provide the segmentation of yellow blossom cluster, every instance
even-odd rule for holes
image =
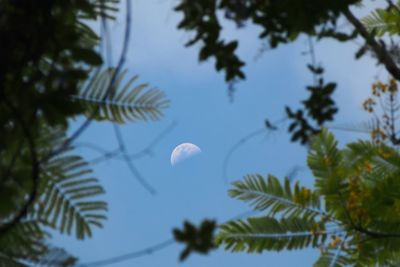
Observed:
[[[383,149],[381,146],[378,151],[379,155],[382,157],[386,159],[392,156],[393,156],[393,152],[392,152],[387,149]]]
[[[372,84],[372,94],[379,97],[382,94],[380,93],[384,93],[388,91],[388,85],[381,82],[382,81],[378,81]]]
[[[376,105],[376,101],[374,99],[370,98],[366,99],[363,103],[363,109],[368,112],[371,113],[374,111],[374,105]]]
[[[393,94],[396,93],[397,93],[398,89],[397,83],[395,79],[391,79],[388,85],[389,86],[388,88],[389,92]]]
[[[354,176],[349,178],[348,191],[348,195],[347,199],[346,208],[352,219],[356,219],[360,221],[365,217],[366,213],[365,209],[362,206],[362,199],[360,187],[360,177],[358,176]]]
[[[378,81],[372,84],[372,93],[373,95],[378,97],[381,96],[381,93],[387,93],[385,92],[396,93],[398,90],[397,81],[394,79],[390,79],[388,83],[387,84],[383,83],[380,81]]]
[[[390,79],[388,83],[387,84],[383,83],[380,81],[373,83],[371,88],[373,97],[371,98],[366,99],[363,103],[363,109],[370,113],[374,111],[373,106],[376,105],[376,101],[372,98],[375,97],[379,97],[383,94],[389,92],[390,94],[394,94],[397,93],[398,89],[397,81],[394,79]]]
[[[334,249],[338,247],[340,244],[341,246],[341,244],[343,240],[338,236],[333,235],[332,237],[331,235],[332,240],[330,244],[329,243],[329,247]]]
[[[372,130],[371,129],[370,136],[371,134],[371,138],[374,142],[379,144],[380,142],[385,140],[387,139],[387,135],[384,130],[383,130],[380,128],[376,128]]]
[[[320,227],[321,226],[317,223],[315,223],[312,227],[310,232],[311,232],[312,235],[319,235],[326,232]]]
[[[301,191],[301,195],[304,200],[309,200],[311,197],[311,190],[307,188],[303,187]]]
[[[370,162],[366,160],[362,165],[363,169],[368,173],[371,173],[372,172],[372,168],[373,168],[371,163]]]
[[[295,203],[300,204],[304,204],[304,203],[309,201],[311,198],[312,193],[310,189],[303,187],[302,187],[298,194],[295,194],[293,200]]]

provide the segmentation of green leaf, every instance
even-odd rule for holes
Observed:
[[[341,255],[336,254],[335,252],[329,252],[322,253],[320,257],[318,259],[314,264],[313,266],[316,267],[342,267],[349,266],[351,262],[351,261],[348,257]]]
[[[22,259],[28,259],[31,261],[38,261],[42,255],[46,253],[47,247],[44,242],[46,237],[48,237],[48,233],[45,232],[39,221],[34,219],[35,220],[26,220],[21,222],[17,225],[10,231],[0,236],[0,256],[5,255],[0,260],[0,266],[13,266],[11,263],[14,262],[18,266],[25,266],[19,261]],[[9,261],[10,265],[1,265],[3,261]]]
[[[146,84],[134,85],[139,76],[133,76],[123,85],[123,81],[127,72],[128,71],[124,71],[115,76],[115,69],[108,69],[110,70],[99,71],[86,86],[81,89],[79,94],[73,98],[78,100],[84,108],[87,116],[93,116],[97,120],[107,120],[119,123],[124,123],[128,121],[147,120],[158,120],[163,114],[163,110],[168,107],[169,103],[163,92],[155,88],[151,88]]]
[[[398,35],[400,32],[400,14],[398,10],[400,7],[398,4],[397,8],[381,9],[379,8],[374,10],[371,14],[361,19],[362,24],[363,23],[367,30],[375,34],[380,37],[386,34],[393,35]]]
[[[276,177],[269,175],[267,180],[262,177],[263,176],[256,174],[258,175],[249,175],[245,177],[244,181],[238,181],[233,184],[233,188],[229,192],[230,196],[248,202],[257,210],[268,210],[273,215],[279,213],[286,217],[295,217],[299,216],[314,217],[325,213],[320,209],[320,197],[314,192],[304,187],[300,187],[298,183],[291,187],[288,177],[287,179],[286,177],[282,186],[280,182]]]
[[[343,190],[343,180],[346,178],[345,173],[345,169],[343,165],[343,156],[341,152],[337,147],[337,142],[332,134],[325,129],[323,129],[321,133],[312,140],[311,147],[307,161],[309,166],[315,177],[315,185],[317,192],[323,195],[336,195]]]
[[[92,227],[101,227],[105,219],[105,214],[107,210],[107,204],[98,198],[105,193],[99,182],[96,178],[92,177],[92,172],[87,163],[79,156],[73,154],[74,148],[70,146],[65,148],[63,152],[47,160],[42,159],[41,170],[41,174],[39,188],[39,197],[35,204],[35,208],[31,210],[31,215],[50,227],[62,233],[70,234],[74,233],[78,239],[83,239],[91,236],[92,231]],[[53,149],[59,147],[65,143],[65,137],[62,130],[47,130],[42,133],[36,144],[48,143],[52,145]],[[45,148],[42,152],[44,159],[49,154],[49,150]]]
[[[106,218],[104,213],[107,209],[106,203],[98,200],[97,197],[105,193],[97,179],[90,176],[91,172],[87,164],[81,157],[72,155],[66,153],[51,160],[43,166],[42,189],[42,196],[39,201],[40,208],[38,212],[38,217],[44,220],[62,233],[71,234],[74,229],[77,239],[83,239],[91,235],[91,226],[99,227]]]
[[[95,66],[102,64],[102,58],[94,51],[90,49],[82,48],[74,48],[72,51],[72,57],[77,60],[83,61],[88,64]]]
[[[269,216],[258,218],[250,218],[245,221],[234,221],[226,223],[220,226],[220,231],[217,238],[217,244],[225,246],[225,249],[233,251],[262,252],[264,250],[275,251],[301,249],[308,247],[318,247],[326,239],[325,227],[323,223],[318,223],[312,219],[296,217],[277,219]]]

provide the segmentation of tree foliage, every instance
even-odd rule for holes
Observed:
[[[276,47],[280,44],[295,41],[301,33],[323,36],[329,34],[332,38],[338,34],[336,24],[341,12],[350,6],[359,2],[358,0],[332,1],[305,0],[301,1],[283,0],[279,1],[217,0],[197,1],[183,0],[174,8],[183,14],[183,18],[178,27],[184,30],[194,32],[194,37],[186,45],[191,46],[197,43],[201,45],[199,56],[200,61],[213,57],[216,61],[215,66],[217,71],[225,70],[225,80],[229,81],[246,78],[242,70],[244,63],[235,52],[238,45],[237,40],[227,41],[221,37],[222,28],[218,12],[222,12],[228,20],[233,21],[239,28],[247,23],[251,23],[261,27],[259,38],[267,40],[272,48]]]
[[[312,140],[307,162],[315,178],[314,189],[308,189],[297,184],[291,185],[286,177],[283,183],[273,176],[266,178],[260,175],[247,176],[244,181],[235,182],[230,192],[231,196],[248,202],[257,210],[266,214],[260,217],[228,222],[221,226],[217,238],[219,244],[232,251],[261,252],[265,250],[272,251],[310,248],[320,248],[321,257],[314,266],[380,266],[397,261],[400,251],[400,234],[398,213],[400,196],[400,182],[397,178],[400,170],[400,155],[397,150],[382,142],[368,141],[358,141],[347,145],[345,149],[340,149],[333,135],[324,129],[319,136]]]
[[[371,14],[359,19],[351,10],[361,7],[368,1],[298,1],[286,0],[280,1],[214,0],[198,2],[182,0],[175,8],[184,16],[177,28],[194,33],[186,46],[199,45],[199,61],[214,58],[216,71],[224,71],[226,81],[232,83],[245,78],[244,65],[237,52],[239,40],[227,40],[222,37],[222,20],[232,21],[240,29],[249,24],[259,26],[260,31],[259,38],[271,48],[275,48],[282,44],[296,41],[302,34],[319,41],[330,37],[339,42],[345,42],[357,38],[363,42],[355,54],[356,59],[368,54],[384,67],[391,77],[388,83],[378,81],[372,85],[372,96],[363,103],[363,108],[374,116],[366,130],[371,134],[371,141],[360,140],[350,143],[343,149],[338,147],[338,141],[324,127],[326,123],[332,121],[338,110],[332,96],[338,84],[331,82],[325,84],[322,75],[325,69],[315,62],[312,45],[309,50],[313,61],[306,66],[312,73],[315,82],[306,88],[310,93],[309,98],[303,101],[300,109],[296,110],[286,107],[286,114],[290,121],[288,130],[293,140],[309,146],[307,163],[315,179],[314,188],[304,188],[299,183],[291,184],[287,177],[282,182],[272,175],[265,177],[258,174],[246,176],[243,181],[235,182],[228,195],[246,202],[263,215],[245,220],[234,220],[221,225],[216,240],[217,244],[231,251],[259,252],[310,248],[319,248],[322,254],[314,266],[397,266],[400,250],[400,238],[398,208],[400,196],[398,174],[400,165],[398,149],[399,140],[398,121],[399,106],[397,97],[400,78],[400,57],[398,40],[394,38],[399,36],[400,2],[388,0],[381,4],[386,7],[373,9]],[[345,32],[337,26],[344,18],[348,24]]]
[[[97,120],[106,120],[118,123],[124,123],[129,121],[146,120],[158,120],[162,115],[162,110],[168,107],[168,103],[163,92],[155,88],[149,88],[149,85],[145,83],[137,85],[133,84],[140,78],[137,75],[132,77],[124,84],[122,83],[127,74],[126,70],[116,75],[115,80],[111,85],[111,81],[115,73],[115,69],[102,70],[95,74],[94,80],[82,90],[75,97],[85,109],[86,114],[92,116]]]
[[[119,0],[41,1],[9,0],[0,2],[1,17],[0,22],[0,57],[2,61],[0,70],[0,266],[74,266],[78,259],[51,243],[51,233],[55,231],[82,239],[90,238],[96,228],[101,228],[106,218],[107,204],[104,200],[105,190],[94,176],[88,163],[75,149],[73,136],[67,134],[70,121],[78,116],[86,116],[88,121],[93,119],[121,123],[140,120],[158,120],[169,103],[162,92],[145,84],[134,85],[139,76],[129,77],[127,70],[121,72],[121,66],[102,68],[102,57],[97,51],[101,38],[87,24],[93,21],[114,19]]]
[[[398,6],[391,6],[387,9],[379,8],[375,9],[371,14],[365,17],[361,20],[365,26],[368,31],[375,34],[380,37],[386,34],[393,35],[398,35],[398,30],[400,26],[400,21],[398,12],[399,12]]]
[[[184,228],[181,230],[177,228],[173,229],[173,234],[175,240],[186,245],[185,249],[181,252],[180,257],[180,261],[185,261],[191,253],[195,252],[203,254],[207,254],[210,250],[215,249],[214,241],[213,240],[213,236],[216,226],[216,222],[213,220],[204,220],[199,227],[195,227],[194,225],[187,221],[184,222]]]
[[[185,45],[190,46],[199,43],[199,61],[215,58],[215,67],[217,71],[223,70],[225,74],[225,80],[230,84],[246,78],[243,69],[245,63],[240,58],[236,50],[240,44],[238,40],[227,40],[222,37],[223,26],[222,19],[235,23],[238,28],[242,28],[250,24],[257,26],[260,30],[259,39],[270,48],[275,48],[282,44],[293,42],[303,35],[320,40],[330,38],[343,43],[361,36],[365,44],[361,45],[355,56],[359,58],[369,52],[377,59],[396,80],[400,82],[400,58],[399,47],[396,42],[387,43],[378,38],[386,34],[394,36],[399,33],[399,22],[400,6],[391,1],[387,1],[387,8],[376,8],[370,15],[360,19],[355,16],[349,8],[362,8],[365,2],[358,0],[336,1],[296,1],[292,0],[274,1],[221,0],[197,1],[182,0],[174,9],[184,16],[177,28],[194,33],[194,37]],[[318,133],[329,122],[333,120],[338,109],[332,97],[337,84],[332,82],[324,84],[322,77],[323,68],[314,61],[307,66],[314,75],[314,83],[306,88],[310,93],[309,98],[301,102],[303,107],[296,110],[286,107],[286,115],[291,122],[288,130],[291,134],[291,140],[303,144],[308,144],[312,136]],[[337,26],[344,17],[351,26],[344,30]]]
[[[261,217],[249,218],[245,220],[235,220],[222,225],[216,239],[216,243],[234,252],[242,251],[253,252],[274,251],[310,248],[318,248],[322,254],[313,266],[397,266],[400,250],[400,238],[398,208],[400,197],[400,186],[398,178],[400,167],[400,155],[398,151],[398,117],[399,113],[398,94],[398,84],[393,78],[386,83],[378,81],[371,85],[371,95],[361,104],[365,111],[372,115],[374,123],[354,129],[369,132],[371,141],[360,140],[350,143],[343,149],[338,148],[338,142],[331,133],[324,129],[318,136],[313,137],[308,155],[307,162],[315,180],[313,190],[300,186],[299,182],[292,184],[287,177],[281,183],[275,176],[248,175],[241,181],[235,182],[229,193],[231,197],[247,202],[256,210],[262,213]],[[289,228],[293,224],[299,228]]]

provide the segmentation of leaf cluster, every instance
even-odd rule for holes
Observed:
[[[168,107],[169,103],[163,92],[156,88],[152,88],[147,84],[144,83],[136,85],[135,84],[139,77],[136,75],[131,78],[125,83],[127,72],[126,70],[120,73],[116,74],[115,69],[111,68],[110,69],[99,71],[95,74],[91,81],[84,86],[74,98],[79,102],[84,109],[85,114],[92,117],[97,120],[101,121],[105,120],[118,123],[124,123],[129,121],[146,120],[157,120],[163,115],[162,110]],[[114,81],[111,80],[114,76]]]
[[[41,161],[40,170],[40,176],[38,182],[38,196],[22,220],[11,229],[0,234],[0,265],[8,266],[9,262],[13,262],[19,266],[29,265],[29,262],[46,265],[51,265],[50,261],[55,261],[54,266],[72,266],[77,260],[61,249],[48,244],[48,241],[51,237],[49,230],[55,230],[62,234],[74,235],[80,240],[91,236],[93,227],[102,227],[102,223],[106,218],[105,213],[107,209],[107,204],[99,198],[103,195],[104,191],[97,179],[90,176],[91,172],[86,162],[79,156],[73,154],[73,147],[69,147],[62,153],[48,159]],[[3,201],[4,195],[2,195],[0,226],[6,225],[23,204],[27,197],[29,190],[33,185],[30,181],[30,174],[22,175],[26,172],[18,172],[18,169],[30,169],[30,165],[23,156],[25,150],[23,146],[19,152],[20,156],[15,161],[15,167],[8,177],[3,176],[1,189],[8,193],[11,197],[7,202]],[[64,131],[55,131],[43,128],[41,134],[35,142],[42,145],[36,152],[40,158],[46,157],[50,149],[48,145],[58,146],[65,142]],[[7,166],[8,161],[2,161],[1,167]],[[18,189],[19,194],[15,194],[12,189]]]
[[[188,42],[187,47],[200,42],[199,60],[203,60],[213,57],[216,61],[216,70],[225,70],[225,80],[232,81],[245,78],[242,69],[244,65],[235,51],[238,44],[236,40],[227,42],[221,36],[222,27],[218,13],[222,12],[227,19],[235,23],[238,27],[242,27],[248,22],[261,27],[260,39],[266,39],[272,48],[276,48],[279,44],[294,41],[301,33],[318,35],[321,33],[320,37],[332,37],[341,40],[348,38],[354,38],[342,33],[336,33],[336,23],[341,11],[346,9],[351,5],[358,3],[358,0],[335,1],[304,0],[300,1],[287,0],[275,1],[255,1],[241,0],[237,1],[223,0],[192,1],[187,0],[181,0],[174,10],[182,13],[183,17],[177,28],[193,32],[195,37]]]
[[[367,141],[359,141],[349,144],[343,149],[339,149],[337,142],[332,134],[323,129],[321,133],[313,138],[307,162],[315,178],[314,190],[302,187],[297,183],[291,185],[287,177],[282,183],[274,176],[249,175],[242,181],[235,182],[230,192],[230,196],[250,203],[253,208],[265,214],[259,217],[230,221],[221,226],[216,239],[219,244],[232,251],[245,251],[250,252],[275,251],[308,248],[320,248],[321,256],[314,266],[394,266],[400,254],[400,216],[398,212],[400,200],[400,182],[397,178],[400,173],[400,153],[386,144]]]
[[[43,1],[39,3],[28,1],[15,1],[7,0],[1,2],[2,18],[0,22],[0,39],[4,41],[0,44],[2,64],[0,70],[1,98],[7,97],[12,102],[17,102],[31,113],[41,112],[48,122],[53,125],[61,123],[66,124],[66,117],[76,114],[81,111],[80,107],[72,102],[66,103],[70,95],[77,94],[77,85],[88,77],[90,69],[101,64],[102,60],[96,49],[98,37],[82,20],[88,21],[99,19],[103,12],[112,13],[116,1],[91,0],[73,1]],[[18,98],[16,92],[23,92],[25,98]],[[106,6],[101,12],[101,6]]]
[[[138,76],[128,78],[127,71],[119,72],[112,68],[103,71],[101,57],[97,50],[100,38],[88,25],[89,21],[114,19],[119,0],[38,1],[40,2],[7,0],[0,2],[1,17],[0,22],[0,57],[2,61],[0,70],[0,266],[75,266],[77,259],[62,249],[51,244],[51,233],[67,234],[81,240],[91,237],[95,229],[101,228],[106,218],[107,204],[103,199],[105,192],[98,179],[94,177],[89,164],[76,152],[71,138],[67,138],[68,124],[75,116],[84,115],[91,119],[121,123],[130,121],[159,119],[169,102],[161,91],[146,84],[135,85]]]
[[[400,21],[399,4],[393,6],[389,5],[386,9],[381,8],[377,8],[367,16],[361,20],[364,25],[368,31],[380,37],[386,34],[391,35],[396,35],[399,33],[400,25]]]
[[[213,239],[213,234],[216,228],[216,222],[213,220],[203,220],[199,227],[194,226],[194,225],[187,221],[184,222],[184,228],[181,230],[177,228],[173,229],[173,234],[176,241],[182,243],[186,245],[185,249],[181,252],[180,257],[180,261],[184,261],[192,252],[195,252],[203,254],[207,254],[210,250],[215,249],[215,245]]]
[[[302,144],[308,144],[310,140],[313,136],[321,131],[321,129],[326,122],[333,121],[334,117],[338,110],[332,96],[336,88],[336,83],[330,82],[326,84],[322,76],[324,69],[319,66],[307,65],[317,81],[316,84],[309,86],[306,88],[310,93],[310,97],[302,102],[304,108],[293,111],[290,107],[286,106],[286,113],[289,119],[292,121],[288,128],[288,132],[292,134],[291,141],[295,142],[298,141]]]

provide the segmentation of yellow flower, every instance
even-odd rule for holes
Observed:
[[[389,83],[389,90],[391,93],[395,93],[399,90],[398,89],[397,83],[395,79],[391,79]]]
[[[380,156],[386,159],[392,156],[393,154],[393,153],[389,151],[385,151],[384,149],[380,148],[379,148],[378,152]]]
[[[332,248],[337,248],[339,244],[340,245],[342,243],[342,239],[340,237],[336,236],[332,236],[333,240],[331,241],[330,246]]]
[[[369,161],[365,161],[364,166],[367,172],[367,173],[371,173],[372,169],[372,166],[370,162]]]

